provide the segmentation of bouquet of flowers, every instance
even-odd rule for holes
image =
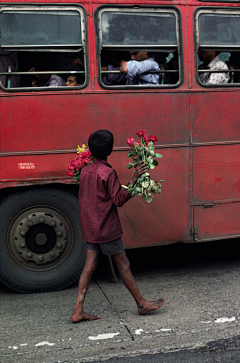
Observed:
[[[72,160],[69,166],[68,165],[68,170],[67,175],[73,177],[76,183],[78,183],[80,179],[80,172],[81,170],[84,166],[89,164],[92,163],[92,157],[91,153],[89,149],[86,150],[86,146],[84,143],[80,149],[79,145],[78,145],[76,158]]]
[[[148,164],[148,170],[153,169],[158,165],[158,161],[155,158],[159,159],[163,156],[161,154],[155,153],[155,145],[157,140],[158,140],[156,136],[152,135],[148,138],[145,134],[147,130],[140,130],[135,133],[139,138],[138,142],[134,140],[134,138],[130,137],[127,139],[127,143],[132,150],[128,153],[128,157],[130,157],[134,160],[128,164],[127,167],[129,169],[136,166],[139,162],[143,161]],[[128,187],[124,186],[122,187],[126,188],[128,193],[131,193],[132,196],[138,195],[140,196],[149,203],[151,202],[154,194],[161,194],[161,183],[165,180],[155,181],[151,180],[149,171],[142,175],[134,185],[130,184],[129,183]]]

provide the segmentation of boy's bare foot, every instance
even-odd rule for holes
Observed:
[[[158,309],[163,305],[164,301],[164,299],[160,299],[156,301],[146,301],[141,305],[143,306],[138,307],[138,313],[141,315],[145,314],[151,311],[157,310]]]
[[[73,323],[77,323],[81,321],[86,320],[92,321],[93,320],[97,320],[101,317],[97,316],[93,316],[88,314],[84,312],[77,312],[79,311],[75,312],[75,310],[72,316],[71,315],[71,320]]]

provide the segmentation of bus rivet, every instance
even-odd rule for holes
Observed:
[[[50,223],[52,227],[53,227],[57,224],[53,221]]]
[[[42,223],[44,222],[44,218],[42,216],[40,219],[39,217],[39,222]]]
[[[27,255],[28,258],[31,258],[32,257],[32,253],[30,252],[28,252]]]
[[[25,236],[26,232],[25,231],[21,231],[20,234],[23,236]]]
[[[60,231],[58,231],[57,234],[58,236],[62,236],[62,232]]]
[[[62,245],[59,241],[56,246],[58,247],[56,248],[61,248],[62,246]]]
[[[39,256],[38,259],[41,263],[43,260],[43,256]]]
[[[51,252],[50,255],[51,258],[54,258],[55,256],[54,252]]]
[[[30,221],[26,224],[30,227],[34,224],[32,223],[34,222]]]
[[[26,247],[26,245],[23,241],[20,245],[21,249],[22,248]]]

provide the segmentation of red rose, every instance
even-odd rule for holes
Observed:
[[[74,175],[75,174],[71,171],[69,171],[68,170],[67,175],[73,177]]]
[[[87,158],[89,155],[87,151],[84,151],[78,155],[83,159]]]
[[[150,135],[148,141],[153,141],[154,142],[158,141],[158,138],[156,136],[152,135]]]
[[[140,130],[135,133],[135,134],[140,137],[144,135],[146,132],[146,130]]]
[[[148,141],[147,136],[143,135],[145,136],[142,136],[144,143],[145,141],[146,147],[148,145]]]
[[[136,141],[131,137],[130,136],[127,140],[127,145],[128,143],[129,147],[132,147],[134,142]]]
[[[68,167],[68,170],[72,171],[72,169],[73,171],[75,167],[74,166],[74,165],[70,164]]]
[[[90,149],[88,149],[87,152],[90,157],[92,155],[90,151]]]
[[[82,159],[78,157],[77,156],[76,160],[72,161],[72,162],[71,164],[77,169],[75,170],[79,170],[84,167],[84,164]]]
[[[90,163],[90,159],[89,158],[86,158],[82,159],[82,160],[84,164],[89,164]]]

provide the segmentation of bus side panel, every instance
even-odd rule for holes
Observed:
[[[1,99],[1,117],[2,121],[1,128],[1,152],[17,152],[28,151],[74,149],[81,143],[87,143],[90,133],[98,129],[108,129],[113,132],[115,139],[115,147],[127,146],[126,139],[130,136],[136,136],[135,131],[146,128],[148,135],[157,134],[159,144],[172,144],[187,143],[189,136],[188,111],[189,101],[188,94],[180,93],[162,93],[152,92],[148,93],[140,92],[136,93],[126,93],[72,94],[74,93],[47,95],[9,96]]]
[[[195,242],[203,242],[209,240],[220,239],[225,238],[240,237],[240,202],[230,203],[217,204],[212,207],[214,208],[203,208],[203,206],[194,206],[194,218],[195,238]]]
[[[193,125],[193,137],[194,143],[207,142],[236,141],[240,139],[240,129],[239,125],[240,121],[240,109],[239,105],[240,101],[240,90],[229,89],[220,90],[212,92],[208,90],[207,92],[195,93],[192,94],[192,103],[193,107],[192,111]]]
[[[194,216],[194,220],[195,240],[199,242],[203,240],[216,239],[223,237],[236,236],[240,235],[240,226],[239,222],[240,218],[240,144],[234,145],[223,145],[194,148],[193,155],[193,192]]]
[[[194,148],[193,153],[193,203],[202,203],[211,202],[219,200],[225,200],[240,199],[240,144],[236,144],[234,145],[224,145],[200,147]]]
[[[153,195],[153,201],[148,203],[138,196],[135,197],[125,204],[119,211],[124,233],[123,236],[124,244],[127,248],[149,246],[168,244],[181,241],[189,242],[190,236],[190,217],[189,194],[189,148],[167,148],[159,151],[164,155],[159,161],[159,166],[150,172],[153,180],[165,180],[162,184],[162,195]],[[109,160],[117,171],[121,182],[128,181],[131,177],[133,170],[126,171],[125,153],[113,153]]]
[[[71,160],[75,158],[75,154],[55,154],[35,155],[31,154],[27,155],[9,156],[1,158],[0,179],[0,186],[2,181],[5,181],[2,183],[3,187],[9,187],[8,182],[12,181],[20,183],[26,183],[23,185],[33,184],[39,180],[43,184],[49,180],[56,180],[60,181],[62,178],[66,179],[67,177],[68,166]]]

